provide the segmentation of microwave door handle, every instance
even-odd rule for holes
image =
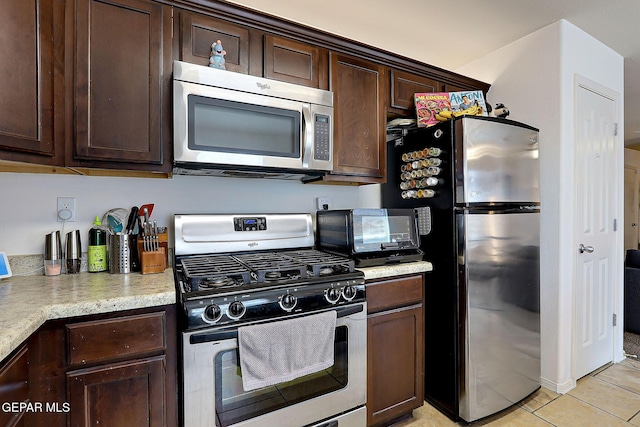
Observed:
[[[302,164],[303,168],[308,169],[310,166],[310,160],[312,155],[313,141],[313,131],[314,133],[311,109],[311,105],[307,103],[302,103],[302,136],[303,140],[302,155]]]

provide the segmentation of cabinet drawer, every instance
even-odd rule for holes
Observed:
[[[164,350],[166,345],[165,338],[165,312],[123,317],[113,319],[99,320],[66,325],[69,348],[69,365],[86,364],[156,351]]]
[[[19,402],[24,402],[28,400],[28,352],[27,347],[23,347],[20,351],[13,356],[4,366],[0,366],[0,403],[9,404],[16,404]],[[0,411],[0,425],[12,425],[23,415],[14,411],[13,407]]]
[[[368,283],[366,285],[367,305],[369,314],[375,312],[391,308],[423,302],[423,279],[422,275],[415,275],[406,277]]]

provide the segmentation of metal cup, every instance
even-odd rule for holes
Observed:
[[[110,273],[129,273],[131,270],[131,235],[118,233],[114,235],[109,235],[110,242],[109,263],[109,269]]]
[[[67,273],[70,274],[79,273],[80,271],[82,250],[81,249],[81,239],[79,230],[74,230],[67,233],[66,238],[66,249],[65,253],[66,257],[66,263]]]
[[[59,231],[53,231],[53,232],[45,236],[44,265],[45,275],[50,276],[59,275],[61,271],[63,255]]]
[[[45,260],[55,260],[62,259],[63,255],[60,236],[60,231],[53,231],[53,232],[45,236],[45,251],[44,256]]]

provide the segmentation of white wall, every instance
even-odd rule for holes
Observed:
[[[624,148],[624,162],[625,174],[628,167],[640,172],[640,151],[635,149]],[[633,211],[639,208],[636,206],[628,206],[627,203],[633,204],[633,200],[629,200],[629,191],[632,195],[640,186],[640,174],[636,173],[635,184],[635,188],[627,188],[627,183],[626,178],[624,183],[625,189],[625,215],[629,210]],[[637,249],[640,236],[637,226],[629,243],[625,237],[625,242],[624,246],[625,254],[627,249]],[[631,217],[625,217],[624,224],[625,236],[627,233],[628,224],[633,223],[638,221],[638,218],[634,218],[632,213]],[[637,202],[637,196],[636,198],[636,204]]]
[[[640,151],[638,150],[625,148],[624,151],[624,164],[627,165],[634,166],[640,169]]]
[[[96,215],[101,216],[110,208],[139,206],[144,203],[154,203],[153,217],[162,225],[170,226],[170,243],[172,238],[172,215],[176,213],[270,213],[278,212],[315,213],[315,198],[319,196],[330,197],[333,201],[333,208],[370,207],[380,207],[379,185],[357,186],[303,184],[298,181],[181,176],[170,179],[94,177],[66,175],[0,173],[0,250],[10,255],[31,255],[42,254],[44,249],[44,235],[54,230],[60,230],[62,225],[56,218],[56,200],[58,196],[76,197],[76,223],[65,223],[65,232],[74,229],[81,229],[83,249],[87,247],[88,232]]]
[[[510,119],[526,122],[540,129],[541,189],[541,318],[542,340],[542,385],[560,392],[565,392],[574,387],[576,379],[572,377],[571,360],[573,332],[574,228],[571,219],[574,215],[574,122],[574,79],[579,75],[620,94],[623,94],[623,58],[572,24],[563,20],[552,24],[455,71],[491,83],[488,99],[492,104],[503,102],[511,111]],[[622,136],[620,136],[619,176],[611,177],[611,185],[622,190]],[[616,328],[616,354],[622,354],[622,328]],[[617,313],[621,316],[621,297],[622,281],[618,278]],[[617,208],[621,219],[623,212],[621,191]],[[620,129],[624,128],[620,114]]]

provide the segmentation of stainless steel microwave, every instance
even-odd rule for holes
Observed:
[[[312,179],[321,176],[333,168],[333,92],[178,61],[174,61],[173,70],[174,126],[174,173],[250,177]]]

